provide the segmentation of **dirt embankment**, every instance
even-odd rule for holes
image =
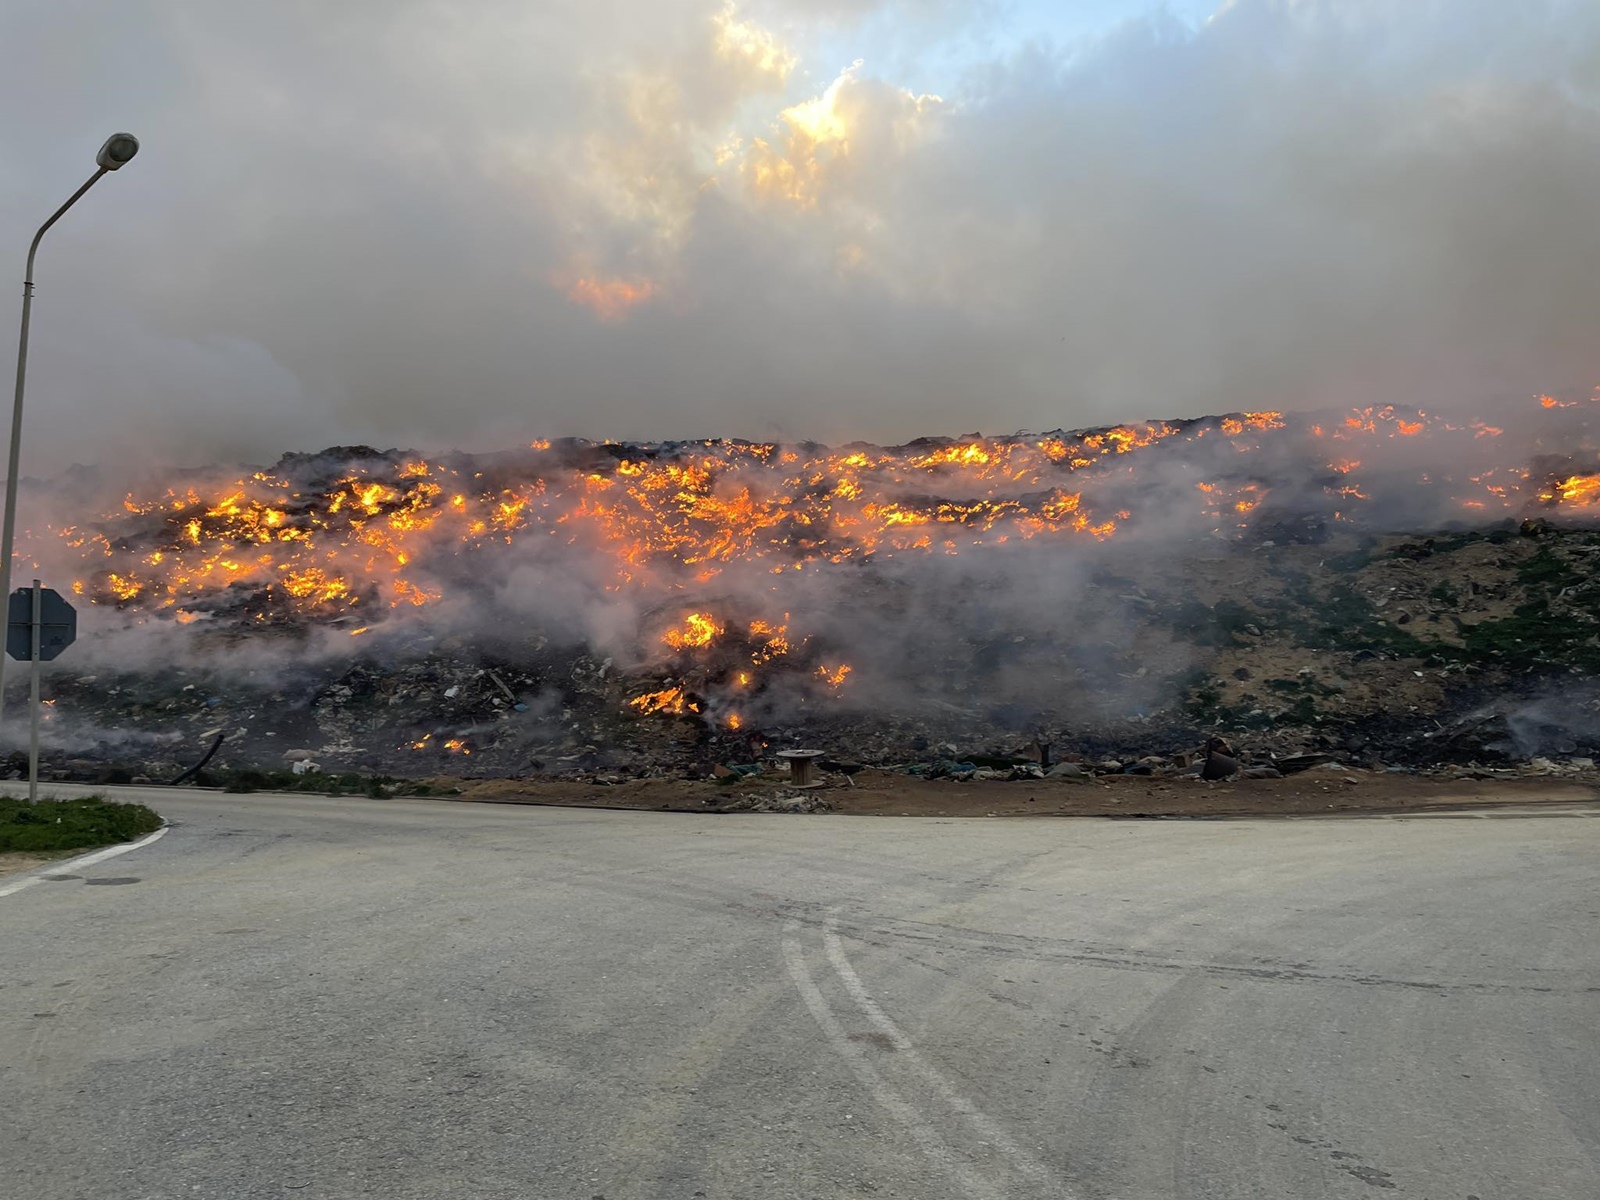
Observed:
[[[1502,805],[1567,804],[1600,801],[1600,782],[1550,778],[1499,780],[1452,779],[1349,771],[1314,771],[1287,778],[1206,783],[1194,779],[1111,776],[1090,780],[972,781],[924,780],[896,772],[865,770],[855,776],[855,786],[831,786],[804,793],[821,797],[833,812],[845,814],[955,817],[1032,816],[1200,817],[1234,815],[1303,815]],[[459,800],[683,812],[741,811],[750,800],[800,795],[776,780],[729,785],[681,780],[637,781],[611,786],[507,780],[435,780],[436,785],[460,788]]]

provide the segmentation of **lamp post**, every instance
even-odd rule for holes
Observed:
[[[139,148],[138,139],[129,133],[116,133],[105,142],[96,156],[97,170],[37,231],[29,248],[25,274],[14,404],[10,437],[3,530],[0,534],[0,606],[9,605],[17,501],[20,448],[35,254],[44,235],[58,219],[107,172],[118,170],[135,156]],[[0,715],[4,706],[5,655],[0,652]]]

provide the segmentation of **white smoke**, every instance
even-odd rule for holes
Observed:
[[[1472,407],[1600,380],[1600,73],[1600,8],[1582,0],[1234,0],[1201,25],[1139,14],[1088,43],[1031,40],[987,6],[763,3],[729,10],[718,0],[560,7],[491,3],[451,17],[423,2],[310,6],[98,2],[8,7],[0,23],[10,77],[41,117],[0,134],[0,240],[18,247],[86,170],[88,153],[113,126],[145,137],[139,160],[99,185],[44,244],[26,460],[34,473],[157,447],[164,461],[259,460],[336,441],[485,448],[536,434],[602,437],[752,436],[895,442],[930,432],[1073,426],[1150,415],[1385,402]],[[913,80],[898,65],[911,46],[925,66]]]

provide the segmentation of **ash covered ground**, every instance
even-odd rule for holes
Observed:
[[[896,448],[732,443],[538,443],[510,454],[437,456],[341,447],[247,472],[193,471],[124,479],[87,471],[29,489],[27,553],[48,583],[75,590],[84,621],[81,642],[44,670],[46,775],[170,780],[220,738],[211,772],[251,768],[324,774],[579,778],[602,783],[747,770],[786,748],[817,748],[832,769],[859,763],[933,775],[1034,775],[1064,761],[1095,770],[1180,770],[1214,736],[1246,763],[1302,765],[1327,758],[1374,767],[1582,765],[1600,752],[1600,542],[1591,401],[1544,397],[1511,426],[1385,408],[1296,417],[1270,413],[1000,438],[927,439]],[[19,714],[24,672],[12,667],[7,698]]]

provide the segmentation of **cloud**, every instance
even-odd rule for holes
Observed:
[[[740,19],[735,8],[731,6],[718,13],[713,21],[714,32],[711,50],[717,60],[734,68],[747,88],[754,91],[765,89],[781,90],[798,61],[796,55],[770,31],[751,21]]]
[[[739,161],[739,174],[757,198],[784,200],[803,208],[815,208],[827,200],[863,201],[871,188],[863,187],[863,172],[893,170],[931,136],[931,127],[942,102],[938,96],[919,95],[860,77],[863,63],[859,60],[840,74],[821,95],[783,109],[768,138],[755,137]]]
[[[27,450],[29,470],[121,453],[133,440],[175,459],[253,458],[338,440],[483,448],[543,435],[881,439],[1255,408],[1386,402],[1480,406],[1600,380],[1600,10],[1579,1],[1234,0],[1198,27],[1142,11],[1072,45],[981,35],[998,20],[986,6],[619,1],[533,8],[503,0],[466,9],[430,0],[321,6],[89,1],[10,8],[0,22],[6,64],[43,116],[4,133],[0,240],[17,247],[87,172],[87,157],[113,127],[139,132],[146,150],[53,230],[41,255]],[[944,73],[936,87],[895,76],[912,46]]]

